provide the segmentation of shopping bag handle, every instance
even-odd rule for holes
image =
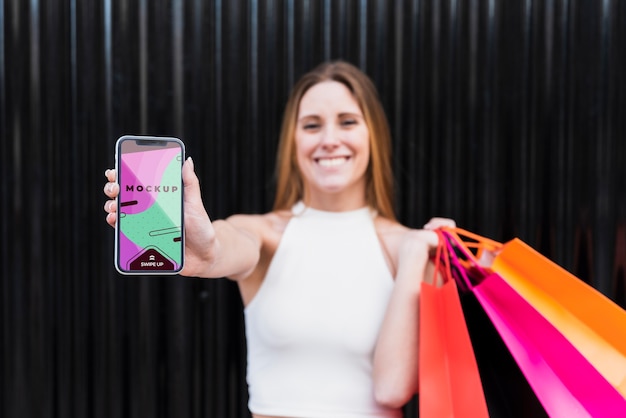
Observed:
[[[450,228],[452,227],[445,227],[441,229],[456,235],[457,240],[461,242],[468,248],[472,248],[485,249],[491,251],[498,251],[502,249],[503,245],[502,243],[477,234],[458,227]],[[461,237],[469,238],[475,242],[468,241]]]
[[[489,270],[482,266],[474,254],[469,249],[464,241],[460,238],[455,229],[449,228],[442,228],[442,233],[445,238],[445,242],[450,259],[452,264],[456,266],[456,271],[460,274],[460,283],[469,290],[473,289],[475,286],[470,279],[464,266],[455,249],[456,247],[467,260],[472,268],[476,269],[483,277],[489,274]],[[452,248],[452,243],[457,244]]]
[[[433,275],[433,284],[436,285],[437,283],[437,276],[439,272],[443,275],[442,280],[443,284],[452,279],[452,275],[451,271],[449,254],[447,250],[446,239],[442,230],[439,229],[434,232],[436,232],[439,240],[435,256],[435,267]]]
[[[441,239],[445,248],[443,250],[447,255],[450,266],[450,271],[454,265],[456,276],[450,275],[450,278],[461,276],[456,280],[461,289],[466,291],[470,290],[474,287],[468,275],[466,270],[449,240],[457,241],[461,239],[453,236],[449,231],[443,228],[437,232],[441,235]],[[478,261],[473,259],[473,254],[461,245],[463,243],[457,243],[457,246],[460,247],[461,252],[467,257],[471,257],[471,263],[477,265],[480,270],[481,274],[485,274]],[[470,255],[465,253],[470,252]]]

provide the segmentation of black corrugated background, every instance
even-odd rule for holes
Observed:
[[[1,358],[0,415],[4,417],[246,417],[245,356],[241,306],[235,285],[226,281],[117,276],[112,263],[113,231],[104,223],[103,171],[114,164],[113,142],[122,134],[176,135],[183,139],[200,175],[207,209],[215,219],[236,212],[265,212],[272,204],[274,154],[282,111],[289,87],[302,73],[323,60],[343,58],[366,70],[378,87],[393,131],[398,217],[410,226],[420,226],[432,216],[450,216],[465,228],[502,241],[517,236],[625,306],[626,213],[626,3],[619,0],[93,0],[0,0],[0,98]]]

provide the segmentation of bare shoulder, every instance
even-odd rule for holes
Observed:
[[[374,221],[376,231],[384,251],[388,265],[393,275],[395,276],[399,262],[399,253],[402,241],[404,236],[410,229],[398,222],[381,216],[377,216]]]
[[[242,280],[238,281],[240,292],[245,306],[247,306],[257,293],[263,281],[272,258],[279,244],[285,229],[292,216],[291,211],[275,211],[264,214],[256,215],[234,215],[225,220],[237,228],[244,231],[249,234],[253,235],[259,245],[260,255],[258,262],[253,271]]]
[[[376,230],[380,238],[385,241],[385,245],[392,247],[399,245],[405,234],[411,230],[411,229],[404,225],[394,220],[389,219],[384,217],[378,216],[375,220],[375,224]]]
[[[419,247],[436,245],[437,237],[433,231],[429,231],[422,229],[418,229],[410,228],[396,221],[378,216],[375,221],[375,225],[378,234],[396,264],[398,262],[398,258],[402,250],[406,250],[410,246],[419,246]]]

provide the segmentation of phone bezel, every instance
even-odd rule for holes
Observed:
[[[181,262],[176,270],[126,270],[120,264],[120,253],[119,236],[120,232],[118,227],[120,220],[120,198],[116,199],[117,210],[116,213],[115,238],[114,255],[114,265],[119,274],[126,275],[142,275],[146,276],[153,275],[174,275],[179,274],[184,267],[185,257],[185,244],[184,211],[184,187],[182,181],[182,166],[185,160],[185,145],[180,138],[165,136],[127,135],[123,135],[117,139],[115,146],[115,156],[116,180],[121,194],[120,175],[121,144],[126,141],[139,141],[144,145],[148,146],[161,143],[176,143],[181,149],[181,223],[182,230],[181,233]]]

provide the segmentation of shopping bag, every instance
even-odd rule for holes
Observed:
[[[626,400],[620,394],[555,327],[551,324],[496,273],[482,267],[473,255],[453,233],[443,231],[448,243],[452,261],[456,263],[462,273],[454,279],[463,281],[475,296],[505,343],[547,413],[552,417],[623,417],[626,410]],[[464,265],[457,261],[455,249],[459,251],[467,263]]]
[[[491,268],[498,274],[571,342],[574,346],[622,396],[626,396],[626,311],[597,290],[547,258],[516,237],[504,245],[461,229],[456,229],[457,237],[469,239],[480,247],[497,250],[497,255],[494,259]]]
[[[462,308],[477,363],[490,418],[547,418],[548,415],[493,324],[470,289],[465,287],[464,282],[459,281],[458,286]],[[495,242],[490,246],[486,241],[480,244],[480,248],[494,249],[501,244]],[[450,267],[454,275],[461,274],[460,267],[454,264]]]
[[[478,367],[490,418],[547,418],[548,415],[491,321],[472,292],[461,292],[460,297],[463,311]]]
[[[489,417],[480,378],[469,335],[466,326],[455,281],[451,275],[446,245],[440,236],[440,244],[436,256],[436,272],[440,273],[444,284],[439,287],[433,278],[433,285],[423,281],[421,285],[420,306],[420,334],[419,369],[420,393],[419,414],[420,418]]]
[[[512,287],[526,299],[563,334],[622,395],[626,396],[626,312],[608,298],[598,291],[537,252],[519,239],[514,239],[504,245],[499,255],[494,259],[493,270],[498,272]]]

